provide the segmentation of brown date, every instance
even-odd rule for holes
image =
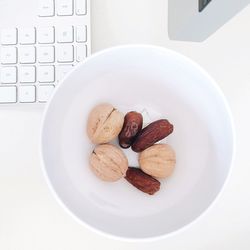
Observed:
[[[145,173],[141,170],[137,168],[131,167],[129,167],[126,173],[125,179],[135,187],[145,193],[152,195],[158,191],[159,191],[160,187],[160,182],[154,178],[149,175]]]
[[[136,152],[141,152],[147,148],[151,146],[157,142],[163,139],[173,132],[173,126],[169,121],[165,119],[161,119],[154,122],[150,124],[139,132],[133,144],[132,145],[132,150]]]
[[[127,113],[124,119],[124,122],[123,127],[119,135],[119,143],[122,148],[129,148],[134,141],[138,133],[141,131],[143,122],[143,118],[141,114],[137,112],[133,111],[132,111],[128,113]]]

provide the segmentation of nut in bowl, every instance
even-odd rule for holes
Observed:
[[[229,175],[234,149],[234,139],[233,124],[228,106],[221,92],[214,81],[197,65],[183,56],[169,50],[150,46],[125,46],[107,50],[96,54],[77,67],[58,87],[52,99],[49,103],[44,117],[41,140],[41,152],[44,170],[48,182],[56,197],[67,211],[81,223],[107,235],[127,239],[143,239],[163,237],[188,226],[209,208],[221,191]],[[91,142],[86,132],[89,114],[94,107],[103,103],[109,103],[124,115],[120,116],[121,124],[114,134],[102,143],[109,143],[122,150],[128,161],[127,177],[112,182],[102,181],[93,172],[89,163],[90,155],[100,142]],[[119,145],[119,136],[129,111],[141,112],[144,119],[153,122],[167,119],[174,127],[174,131],[162,141],[150,141],[147,149],[141,148],[141,142],[137,143],[136,152],[131,149],[141,133],[145,133],[145,127],[150,126],[146,121],[140,131],[140,120],[132,120],[138,125],[134,135],[130,134],[121,144],[128,149],[122,149]],[[176,153],[176,167],[171,166],[175,159],[169,148],[163,150],[161,161],[168,163],[168,168],[162,168],[161,163],[152,169],[151,161],[144,161],[149,157],[152,161],[151,148],[154,143],[170,145]],[[170,173],[168,178],[151,177],[160,173],[165,177]],[[123,175],[125,167],[115,179]],[[150,152],[143,156],[143,150]],[[147,111],[147,117],[143,114],[143,110]],[[128,128],[133,123],[127,122]],[[142,168],[150,173],[143,173]],[[155,195],[148,195],[149,191]],[[137,167],[135,171],[132,167]]]
[[[139,164],[141,167],[142,171],[156,178],[165,178],[170,176],[173,172],[176,162],[176,158],[174,150],[169,145],[165,144],[157,144],[148,148],[143,151],[142,152],[139,157]]]
[[[88,120],[87,132],[90,139],[93,143],[98,144],[110,142],[112,140],[116,137],[117,137],[121,130],[123,125],[124,119],[124,115],[120,112],[110,104],[101,104],[97,106],[90,112],[90,114]]]
[[[90,159],[90,166],[93,171],[96,175],[99,178],[104,181],[112,182],[120,179],[126,175],[126,172],[128,168],[128,161],[126,157],[120,149],[110,144],[103,144],[96,147],[91,154]]]

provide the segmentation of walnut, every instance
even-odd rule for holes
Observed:
[[[87,127],[87,133],[90,140],[95,144],[101,144],[110,142],[118,136],[123,126],[124,120],[124,115],[116,109],[110,104],[101,104],[97,106],[91,111],[91,112],[88,118]]]
[[[125,155],[121,149],[110,144],[104,144],[96,147],[92,153],[90,157],[90,164],[91,168],[96,175],[98,177],[102,180],[104,181],[113,182],[118,180],[125,176],[128,168],[128,161]]]
[[[165,178],[171,175],[175,167],[176,162],[176,158],[174,150],[168,145],[166,144],[156,144],[152,146],[143,151],[139,156],[139,162],[140,166],[143,171],[144,172],[156,178]]]

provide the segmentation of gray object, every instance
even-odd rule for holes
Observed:
[[[207,38],[217,30],[250,3],[250,0],[169,0],[168,28],[169,32],[169,37],[174,40],[193,41],[199,42],[203,41]]]

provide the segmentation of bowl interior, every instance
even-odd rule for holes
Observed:
[[[61,83],[47,109],[44,120],[42,132],[42,153],[44,166],[50,185],[59,199],[74,216],[96,229],[112,235],[131,238],[145,238],[158,236],[170,233],[181,228],[194,220],[207,209],[222,188],[229,171],[232,158],[233,146],[232,123],[223,97],[209,76],[193,63],[184,57],[171,51],[158,48],[132,46],[104,51],[89,59],[78,67]],[[167,118],[175,125],[174,133],[164,140],[175,149],[177,157],[177,165],[174,173],[170,178],[163,180],[160,192],[153,196],[142,193],[123,180],[113,183],[102,182],[94,176],[89,167],[88,160],[93,147],[86,135],[86,123],[88,114],[93,107],[102,102],[109,102],[124,112],[133,110],[142,111],[145,116],[146,122],[160,118]],[[129,150],[125,150],[131,166],[137,166],[137,155]]]

